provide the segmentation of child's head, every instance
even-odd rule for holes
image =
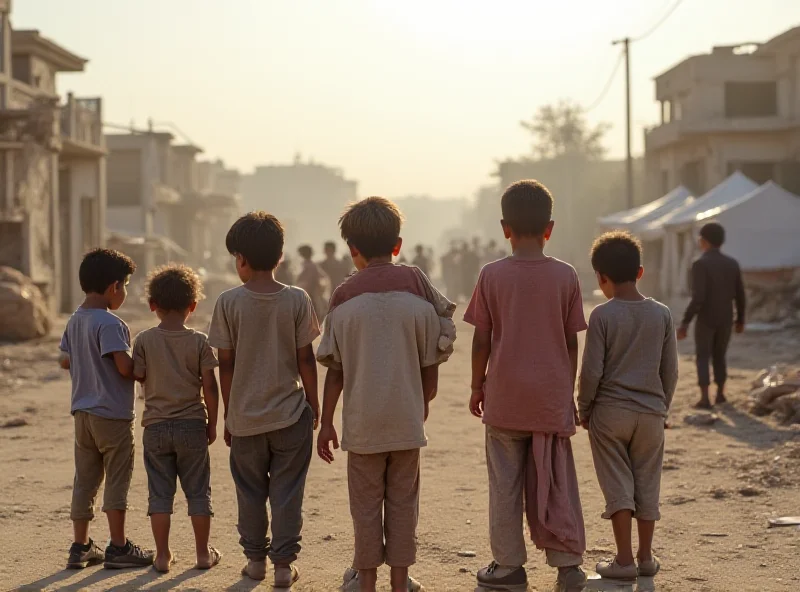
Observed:
[[[99,295],[104,298],[107,308],[114,310],[119,309],[125,301],[129,279],[136,269],[136,265],[130,257],[118,251],[99,248],[86,253],[79,268],[79,281],[83,292],[88,295]]]
[[[709,222],[700,229],[699,236],[699,246],[701,250],[706,251],[713,249],[719,249],[723,244],[725,240],[725,230],[723,226],[716,222]]]
[[[415,252],[416,254],[421,256],[424,255],[424,246],[421,244],[417,244],[415,247]]]
[[[341,216],[339,222],[342,237],[348,244],[355,266],[359,269],[363,269],[373,259],[390,257],[399,255],[402,244],[400,233],[403,220],[402,214],[395,204],[389,200],[381,197],[371,197],[351,204]]]
[[[242,281],[246,282],[250,280],[254,272],[272,272],[281,260],[284,243],[284,230],[277,218],[263,211],[253,211],[239,218],[232,226],[226,236],[226,246],[229,253],[235,256],[237,272]]]
[[[591,250],[591,264],[596,273],[599,286],[607,298],[613,297],[615,286],[630,282],[635,283],[641,278],[643,271],[641,264],[642,250],[640,241],[627,232],[615,231],[604,233],[595,240]]]
[[[197,273],[190,267],[180,264],[169,264],[156,269],[149,274],[146,285],[146,294],[151,310],[161,318],[168,313],[178,313],[183,315],[184,320],[194,311],[199,300],[203,299],[202,283]]]
[[[327,241],[324,245],[324,252],[327,257],[331,257],[335,256],[337,248],[335,242],[331,241]]]
[[[504,192],[501,198],[502,221],[501,222],[506,239],[535,238],[540,239],[542,243],[550,238],[553,226],[552,216],[553,200],[551,193],[542,183],[534,180],[524,180],[512,184]]]
[[[312,259],[313,255],[313,248],[309,245],[303,245],[298,248],[298,253],[303,260],[308,261]]]

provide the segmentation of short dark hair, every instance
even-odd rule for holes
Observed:
[[[149,303],[164,311],[186,311],[193,302],[197,302],[203,298],[202,283],[199,276],[191,267],[181,264],[168,264],[160,267],[152,271],[148,276],[146,286],[146,295]]]
[[[103,294],[112,284],[125,281],[136,269],[136,265],[130,257],[116,250],[97,248],[85,254],[79,269],[79,281],[82,291],[87,294],[92,293]]]
[[[239,218],[231,227],[227,234],[225,242],[227,250],[233,255],[241,255],[252,269],[258,271],[270,271],[275,269],[280,261],[284,244],[284,229],[276,217],[263,211],[253,211]]]
[[[314,253],[313,248],[309,245],[301,245],[298,249],[298,253],[302,258],[307,259],[311,259]]]
[[[336,242],[332,241],[326,241],[324,244],[324,250],[331,250],[335,252],[337,248]]]
[[[702,226],[699,235],[714,247],[719,248],[725,241],[725,229],[719,222],[709,222]]]
[[[539,236],[543,235],[552,216],[553,206],[553,198],[550,192],[541,182],[534,180],[523,180],[512,184],[504,192],[501,198],[501,208],[504,223],[518,236]]]
[[[629,233],[621,231],[614,231],[603,234],[594,241],[591,251],[591,263],[594,270],[610,279],[614,284],[618,284],[636,281],[641,264],[642,254],[642,249],[640,241]]]
[[[392,254],[400,236],[400,232],[404,218],[398,207],[388,199],[381,197],[369,197],[363,200],[351,204],[341,216],[339,222],[342,238],[349,244],[355,247],[361,254],[367,260],[379,257],[384,257]]]

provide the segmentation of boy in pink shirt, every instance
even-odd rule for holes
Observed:
[[[483,267],[464,319],[475,327],[472,350],[472,392],[469,409],[486,424],[486,452],[489,477],[490,537],[494,560],[477,574],[479,586],[500,590],[527,590],[527,575],[524,567],[527,557],[523,529],[523,506],[536,548],[545,549],[548,565],[558,568],[558,589],[581,588],[586,578],[580,567],[585,549],[585,533],[570,438],[576,431],[576,414],[573,396],[578,360],[578,333],[586,329],[579,281],[574,267],[544,254],[543,249],[552,232],[552,196],[543,184],[531,180],[517,182],[506,189],[501,200],[503,230],[512,247],[512,255]]]

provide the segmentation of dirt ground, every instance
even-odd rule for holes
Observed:
[[[681,379],[671,418],[674,428],[668,432],[662,492],[663,517],[656,531],[656,548],[664,567],[655,582],[659,591],[800,590],[800,532],[795,528],[767,529],[768,517],[800,514],[800,430],[779,426],[773,419],[751,417],[745,409],[749,383],[756,370],[776,362],[800,363],[800,331],[775,334],[749,333],[735,338],[731,352],[730,404],[718,410],[719,420],[710,427],[694,427],[683,422],[696,396],[690,343],[682,344]],[[169,575],[160,575],[149,569],[116,572],[93,568],[75,572],[62,570],[71,540],[69,509],[73,471],[69,377],[56,368],[58,336],[49,338],[22,345],[0,345],[0,427],[0,487],[0,589],[45,590],[214,590],[247,591],[270,586],[243,580],[239,574],[244,561],[238,543],[234,490],[228,468],[228,450],[220,439],[212,448],[212,478],[215,513],[212,541],[225,555],[220,566],[208,572],[193,571],[193,544],[185,501],[178,497],[171,544],[180,561]],[[482,425],[468,413],[470,328],[462,324],[455,356],[442,368],[439,393],[428,423],[429,446],[424,450],[418,563],[412,573],[433,592],[475,590],[474,572],[491,560],[487,535],[487,488]],[[304,546],[298,565],[303,576],[295,591],[335,591],[352,554],[352,530],[348,505],[344,455],[340,453],[332,467],[315,457],[309,475],[305,504]],[[610,524],[599,517],[604,504],[595,477],[585,431],[573,438],[587,530],[587,566],[614,553]],[[147,488],[141,456],[137,453],[128,520],[129,537],[142,545],[151,545],[152,539],[146,514]],[[551,590],[555,575],[533,547],[528,568],[532,590]],[[153,321],[148,315],[122,312],[135,333]],[[102,514],[91,532],[102,543],[108,535]],[[204,328],[209,317],[199,314],[193,324]],[[459,557],[462,551],[475,552],[475,558]]]

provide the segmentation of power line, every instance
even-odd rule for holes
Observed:
[[[583,110],[588,113],[600,105],[605,98],[609,91],[623,59],[624,53],[622,50],[618,57],[618,59],[605,85],[595,101],[590,104],[591,105]]]
[[[651,28],[641,35],[632,39],[632,41],[640,41],[645,39],[648,37],[663,25],[666,21],[677,9],[683,2],[685,0],[676,0],[673,4],[662,17],[662,18],[655,23]]]

